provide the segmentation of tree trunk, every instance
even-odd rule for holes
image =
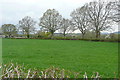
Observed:
[[[29,36],[29,32],[27,32],[27,38],[31,37]]]
[[[98,34],[98,35],[100,39],[100,30]]]
[[[63,32],[64,38],[66,36],[65,31]]]
[[[28,28],[27,37],[28,38],[30,37],[29,33],[30,34],[29,30]]]
[[[84,39],[84,34],[82,34],[82,39]]]
[[[85,35],[84,31],[83,33],[82,31],[82,39],[84,39]]]
[[[29,38],[29,34],[27,34],[27,38]]]
[[[54,31],[51,31],[51,39],[53,37],[54,33]]]
[[[96,37],[97,39],[100,38],[100,31],[96,31]]]
[[[11,38],[11,34],[9,34],[8,37]]]

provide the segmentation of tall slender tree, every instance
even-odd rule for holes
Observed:
[[[30,33],[35,30],[35,26],[34,28],[36,22],[31,18],[31,17],[27,16],[25,17],[21,20],[19,22],[19,30],[20,28],[23,32],[24,33],[28,36],[26,37],[29,38]]]
[[[2,28],[2,33],[7,36],[10,37],[11,37],[17,33],[16,26],[12,24],[4,24],[3,26],[2,24],[1,30]]]
[[[80,8],[78,8],[72,12],[70,16],[72,17],[73,26],[77,29],[79,29],[82,34],[82,37],[83,39],[86,33],[87,28],[88,30],[89,23],[87,11],[87,6],[85,5]]]
[[[41,26],[49,31],[52,35],[53,37],[54,32],[59,29],[60,29],[61,21],[62,21],[62,17],[59,13],[59,12],[54,9],[48,9],[43,15],[40,19],[39,27],[40,26]]]
[[[100,38],[100,32],[106,30],[110,29],[111,27],[111,22],[112,24],[111,19],[109,19],[110,16],[112,12],[112,6],[113,8],[112,2],[104,2],[99,0],[97,3],[97,1],[91,2],[86,6],[88,6],[87,11],[87,12],[89,16],[89,20],[92,30],[95,31],[96,35],[96,38]]]
[[[72,31],[71,26],[71,21],[68,19],[63,18],[62,23],[61,21],[61,25],[60,32],[62,32],[64,36],[65,37],[68,32]]]
[[[113,15],[109,18],[114,19],[112,20],[120,24],[120,0],[117,0],[112,2],[114,6],[112,9]]]

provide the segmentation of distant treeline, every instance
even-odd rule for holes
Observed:
[[[20,20],[19,21],[17,25],[11,24],[3,24],[1,27],[1,33],[3,36],[4,34],[6,38],[39,38],[44,39],[42,38],[50,39],[54,38],[55,39],[56,35],[55,31],[56,33],[56,31],[61,34],[58,34],[57,37],[59,37],[61,39],[65,39],[69,37],[70,37],[70,39],[74,38],[75,40],[76,38],[83,39],[95,39],[99,40],[103,39],[116,40],[118,41],[119,37],[118,34],[114,34],[114,33],[108,35],[104,35],[100,33],[103,31],[106,31],[111,29],[113,25],[119,23],[120,21],[119,17],[120,15],[119,11],[120,1],[108,1],[106,2],[102,1],[98,0],[100,1],[95,1],[87,3],[81,7],[78,8],[72,11],[70,15],[71,17],[71,19],[66,19],[62,17],[57,10],[53,9],[48,9],[39,20],[39,23],[37,23],[34,19],[29,16],[26,16]],[[79,30],[81,34],[79,35],[74,34],[75,30]],[[40,26],[40,30],[36,30],[38,29],[34,26],[37,25],[39,25]],[[72,33],[74,33],[73,34],[69,34]]]

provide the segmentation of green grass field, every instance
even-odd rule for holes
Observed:
[[[2,40],[3,42],[3,63],[9,63],[12,59],[12,62],[21,64],[25,63],[23,64],[27,65],[27,68],[32,68],[43,69],[48,68],[52,66],[58,67],[62,69],[63,68],[66,70],[75,71],[73,72],[78,72],[82,71],[83,72],[87,72],[88,74],[92,74],[92,73],[97,71],[98,72],[104,77],[110,76],[108,77],[114,77],[114,72],[117,72],[118,66],[118,43],[112,42],[93,42],[89,41],[71,40],[48,40],[30,39],[4,39]]]

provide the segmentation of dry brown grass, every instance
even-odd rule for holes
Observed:
[[[86,72],[85,71],[84,75],[81,75],[81,74],[77,72],[73,72],[62,69],[57,68],[53,67],[51,67],[47,69],[43,70],[45,71],[34,69],[25,69],[24,65],[20,65],[11,63],[10,64],[6,64],[1,66],[0,69],[2,69],[2,76],[1,74],[2,79],[5,78],[71,78],[71,74],[72,76],[72,78],[81,78],[80,76],[82,76],[82,78],[87,78],[88,78],[88,76]],[[92,78],[100,78],[100,76],[98,72],[94,73],[91,77]]]

